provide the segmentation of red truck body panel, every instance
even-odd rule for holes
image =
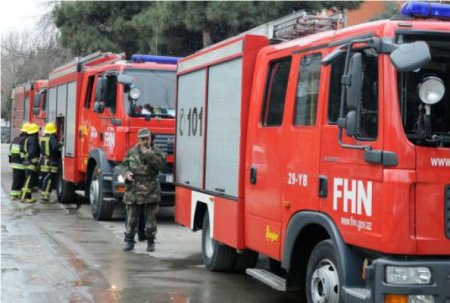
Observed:
[[[397,255],[450,255],[450,241],[443,232],[444,218],[444,186],[450,183],[450,148],[428,148],[415,146],[407,138],[400,120],[397,73],[387,53],[378,55],[378,126],[376,138],[369,142],[372,149],[392,151],[398,155],[398,165],[391,167],[367,164],[362,150],[342,148],[338,143],[338,125],[328,123],[327,111],[331,81],[338,81],[330,78],[330,66],[323,66],[320,71],[320,83],[315,125],[296,127],[293,123],[300,62],[307,55],[318,54],[323,58],[338,46],[355,37],[371,36],[395,38],[398,31],[434,31],[444,33],[450,29],[447,21],[381,21],[314,35],[284,43],[264,46],[264,42],[249,46],[251,38],[257,41],[257,36],[245,35],[200,51],[181,60],[178,72],[178,90],[177,155],[180,161],[188,161],[188,157],[178,150],[190,147],[193,141],[178,144],[184,138],[181,132],[184,122],[180,114],[188,100],[180,100],[186,91],[180,88],[180,81],[199,71],[206,72],[205,93],[202,101],[208,122],[209,90],[215,85],[208,76],[212,68],[220,63],[233,61],[237,57],[243,56],[242,81],[238,183],[238,195],[229,195],[205,187],[205,178],[210,162],[206,161],[209,142],[206,134],[203,138],[201,183],[198,187],[189,182],[185,167],[176,167],[176,222],[194,229],[201,227],[195,222],[199,202],[205,203],[210,214],[214,239],[237,249],[249,248],[279,261],[283,259],[287,227],[294,215],[307,211],[323,213],[333,221],[346,244],[381,253]],[[269,63],[287,57],[291,58],[282,122],[279,127],[268,127],[261,124],[261,120]],[[320,176],[328,176],[328,196],[319,198],[318,192]],[[228,47],[240,41],[245,41],[245,46],[240,54],[227,53]],[[344,135],[342,143],[364,146],[366,142]],[[258,172],[256,185],[249,177],[254,168]],[[205,122],[204,128],[208,134],[211,123]],[[224,54],[211,60],[221,50]]]

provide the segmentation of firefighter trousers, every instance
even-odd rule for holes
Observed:
[[[33,200],[32,195],[33,188],[35,183],[33,183],[37,178],[36,165],[32,164],[27,164],[26,167],[25,171],[26,177],[24,185],[22,188],[21,193],[21,198],[22,202],[30,202],[30,203],[34,202],[34,198]]]
[[[21,195],[21,190],[24,184],[25,180],[25,170],[23,169],[16,169],[12,168],[13,173],[13,177],[10,195],[11,197],[16,199],[20,199]]]
[[[56,184],[57,179],[59,170],[57,165],[58,164],[49,160],[44,160],[44,161],[41,166],[42,185],[41,188],[40,196],[42,201],[46,202],[50,201],[51,190],[52,191]]]

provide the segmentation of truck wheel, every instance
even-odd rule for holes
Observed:
[[[235,261],[233,269],[238,272],[243,271],[248,268],[254,268],[258,260],[258,253],[252,250],[247,249],[242,253],[236,253]]]
[[[63,204],[74,203],[75,201],[75,186],[73,183],[65,181],[63,178],[63,173],[61,169],[58,175],[57,190],[57,198],[59,202]]]
[[[332,303],[338,303],[342,302],[340,281],[342,281],[342,275],[339,270],[336,254],[331,240],[325,240],[318,243],[313,250],[310,257],[307,268],[306,283],[307,303],[314,303],[325,302]]]
[[[91,181],[89,187],[89,199],[91,210],[92,215],[95,220],[111,220],[114,209],[114,204],[103,200],[103,175],[97,173],[98,169],[98,166],[96,166],[93,171]]]
[[[210,235],[210,230],[209,215],[207,211],[204,216],[203,222],[202,237],[202,250],[203,260],[206,268],[212,271],[229,271],[233,269],[234,262],[235,258],[235,250],[232,248],[213,239]]]

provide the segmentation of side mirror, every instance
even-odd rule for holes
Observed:
[[[349,86],[347,90],[346,99],[347,105],[349,110],[353,110],[357,108],[360,99],[363,82],[362,59],[362,53],[355,53],[350,60],[350,65],[349,72],[351,76],[351,81]]]
[[[94,102],[94,109],[93,107],[94,112],[99,113],[103,113],[105,109],[105,103],[101,101],[98,101]]]
[[[132,83],[133,85],[134,78],[131,76],[123,74],[119,74],[117,78],[118,82],[126,86],[131,86]]]
[[[417,41],[417,42],[402,44],[394,51],[390,55],[391,61],[396,68],[400,72],[407,72],[412,71],[423,66],[431,61],[431,54],[428,45],[423,41]]]
[[[338,119],[338,125],[341,129],[345,129],[346,135],[350,137],[356,136],[357,132],[357,115],[355,110],[348,112],[346,117]]]

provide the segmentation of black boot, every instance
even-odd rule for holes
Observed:
[[[151,252],[155,251],[155,249],[154,238],[151,238],[147,240],[147,246],[146,250],[147,252]]]
[[[123,248],[123,251],[129,251],[134,249],[134,245],[135,243],[134,238],[134,234],[126,234],[125,232],[125,244]]]

